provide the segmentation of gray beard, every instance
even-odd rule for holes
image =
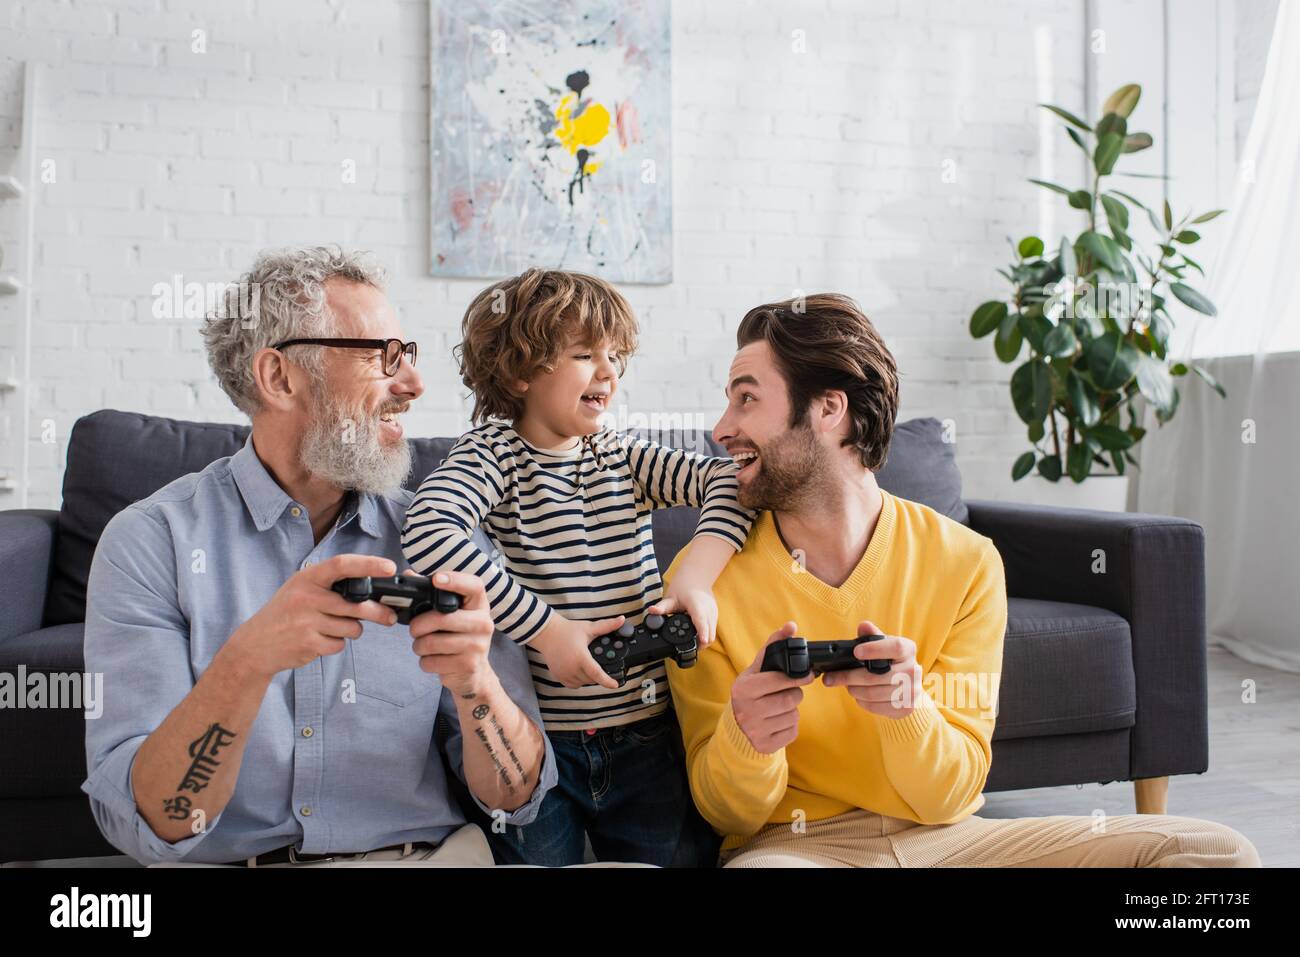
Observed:
[[[314,475],[340,488],[375,494],[388,494],[399,490],[410,472],[412,464],[409,445],[404,439],[395,447],[386,449],[381,440],[378,418],[349,408],[319,387],[316,392],[313,422],[304,438],[300,454],[302,465]]]

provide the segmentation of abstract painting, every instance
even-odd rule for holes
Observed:
[[[666,283],[672,280],[670,0],[599,0],[569,4],[535,0],[431,0],[431,264],[433,276],[489,278],[514,274],[532,266],[587,272],[615,282]]]

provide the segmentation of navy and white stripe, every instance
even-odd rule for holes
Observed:
[[[545,451],[529,445],[509,425],[489,422],[462,436],[443,463],[422,483],[409,509],[401,543],[408,562],[421,575],[448,568],[482,576],[497,627],[518,643],[532,640],[555,612],[574,620],[597,620],[622,614],[635,623],[663,593],[651,535],[651,510],[683,504],[702,509],[696,533],[717,536],[742,549],[753,516],[737,504],[736,468],[730,459],[706,456],[605,430],[567,451]],[[632,670],[624,687],[616,692],[596,686],[568,690],[551,678],[539,653],[528,650],[546,728],[556,730],[625,724],[665,710],[669,697],[663,663]],[[498,564],[470,541],[470,534],[481,525],[499,551]]]

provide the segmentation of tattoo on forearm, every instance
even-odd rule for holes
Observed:
[[[460,695],[461,698],[467,700],[471,700],[476,697],[475,693],[471,692],[467,692]]]
[[[164,809],[170,820],[188,820],[192,802],[187,796],[178,795],[172,798],[163,800]]]
[[[508,772],[484,731],[481,727],[475,727],[474,732],[490,756],[503,785],[511,795],[515,794],[516,788]]]
[[[524,767],[515,753],[513,746],[495,716],[491,715],[489,720],[497,735],[506,753],[509,757],[523,783],[527,783],[527,776]]]
[[[188,753],[193,760],[177,788],[177,792],[190,791],[196,794],[205,789],[221,763],[219,756],[221,749],[228,746],[236,737],[236,733],[223,728],[217,723],[212,723],[201,736],[189,744]],[[173,815],[179,813],[182,802],[187,812],[191,802],[182,795],[179,799],[174,799],[169,803],[168,812]]]

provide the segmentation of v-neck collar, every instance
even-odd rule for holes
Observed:
[[[869,589],[892,544],[896,525],[896,505],[892,496],[881,488],[882,506],[878,520],[866,550],[848,578],[839,587],[833,587],[806,570],[795,554],[786,550],[778,531],[774,513],[768,511],[761,513],[754,530],[759,550],[776,564],[785,580],[822,604],[838,611],[845,611],[854,606],[863,593]]]

